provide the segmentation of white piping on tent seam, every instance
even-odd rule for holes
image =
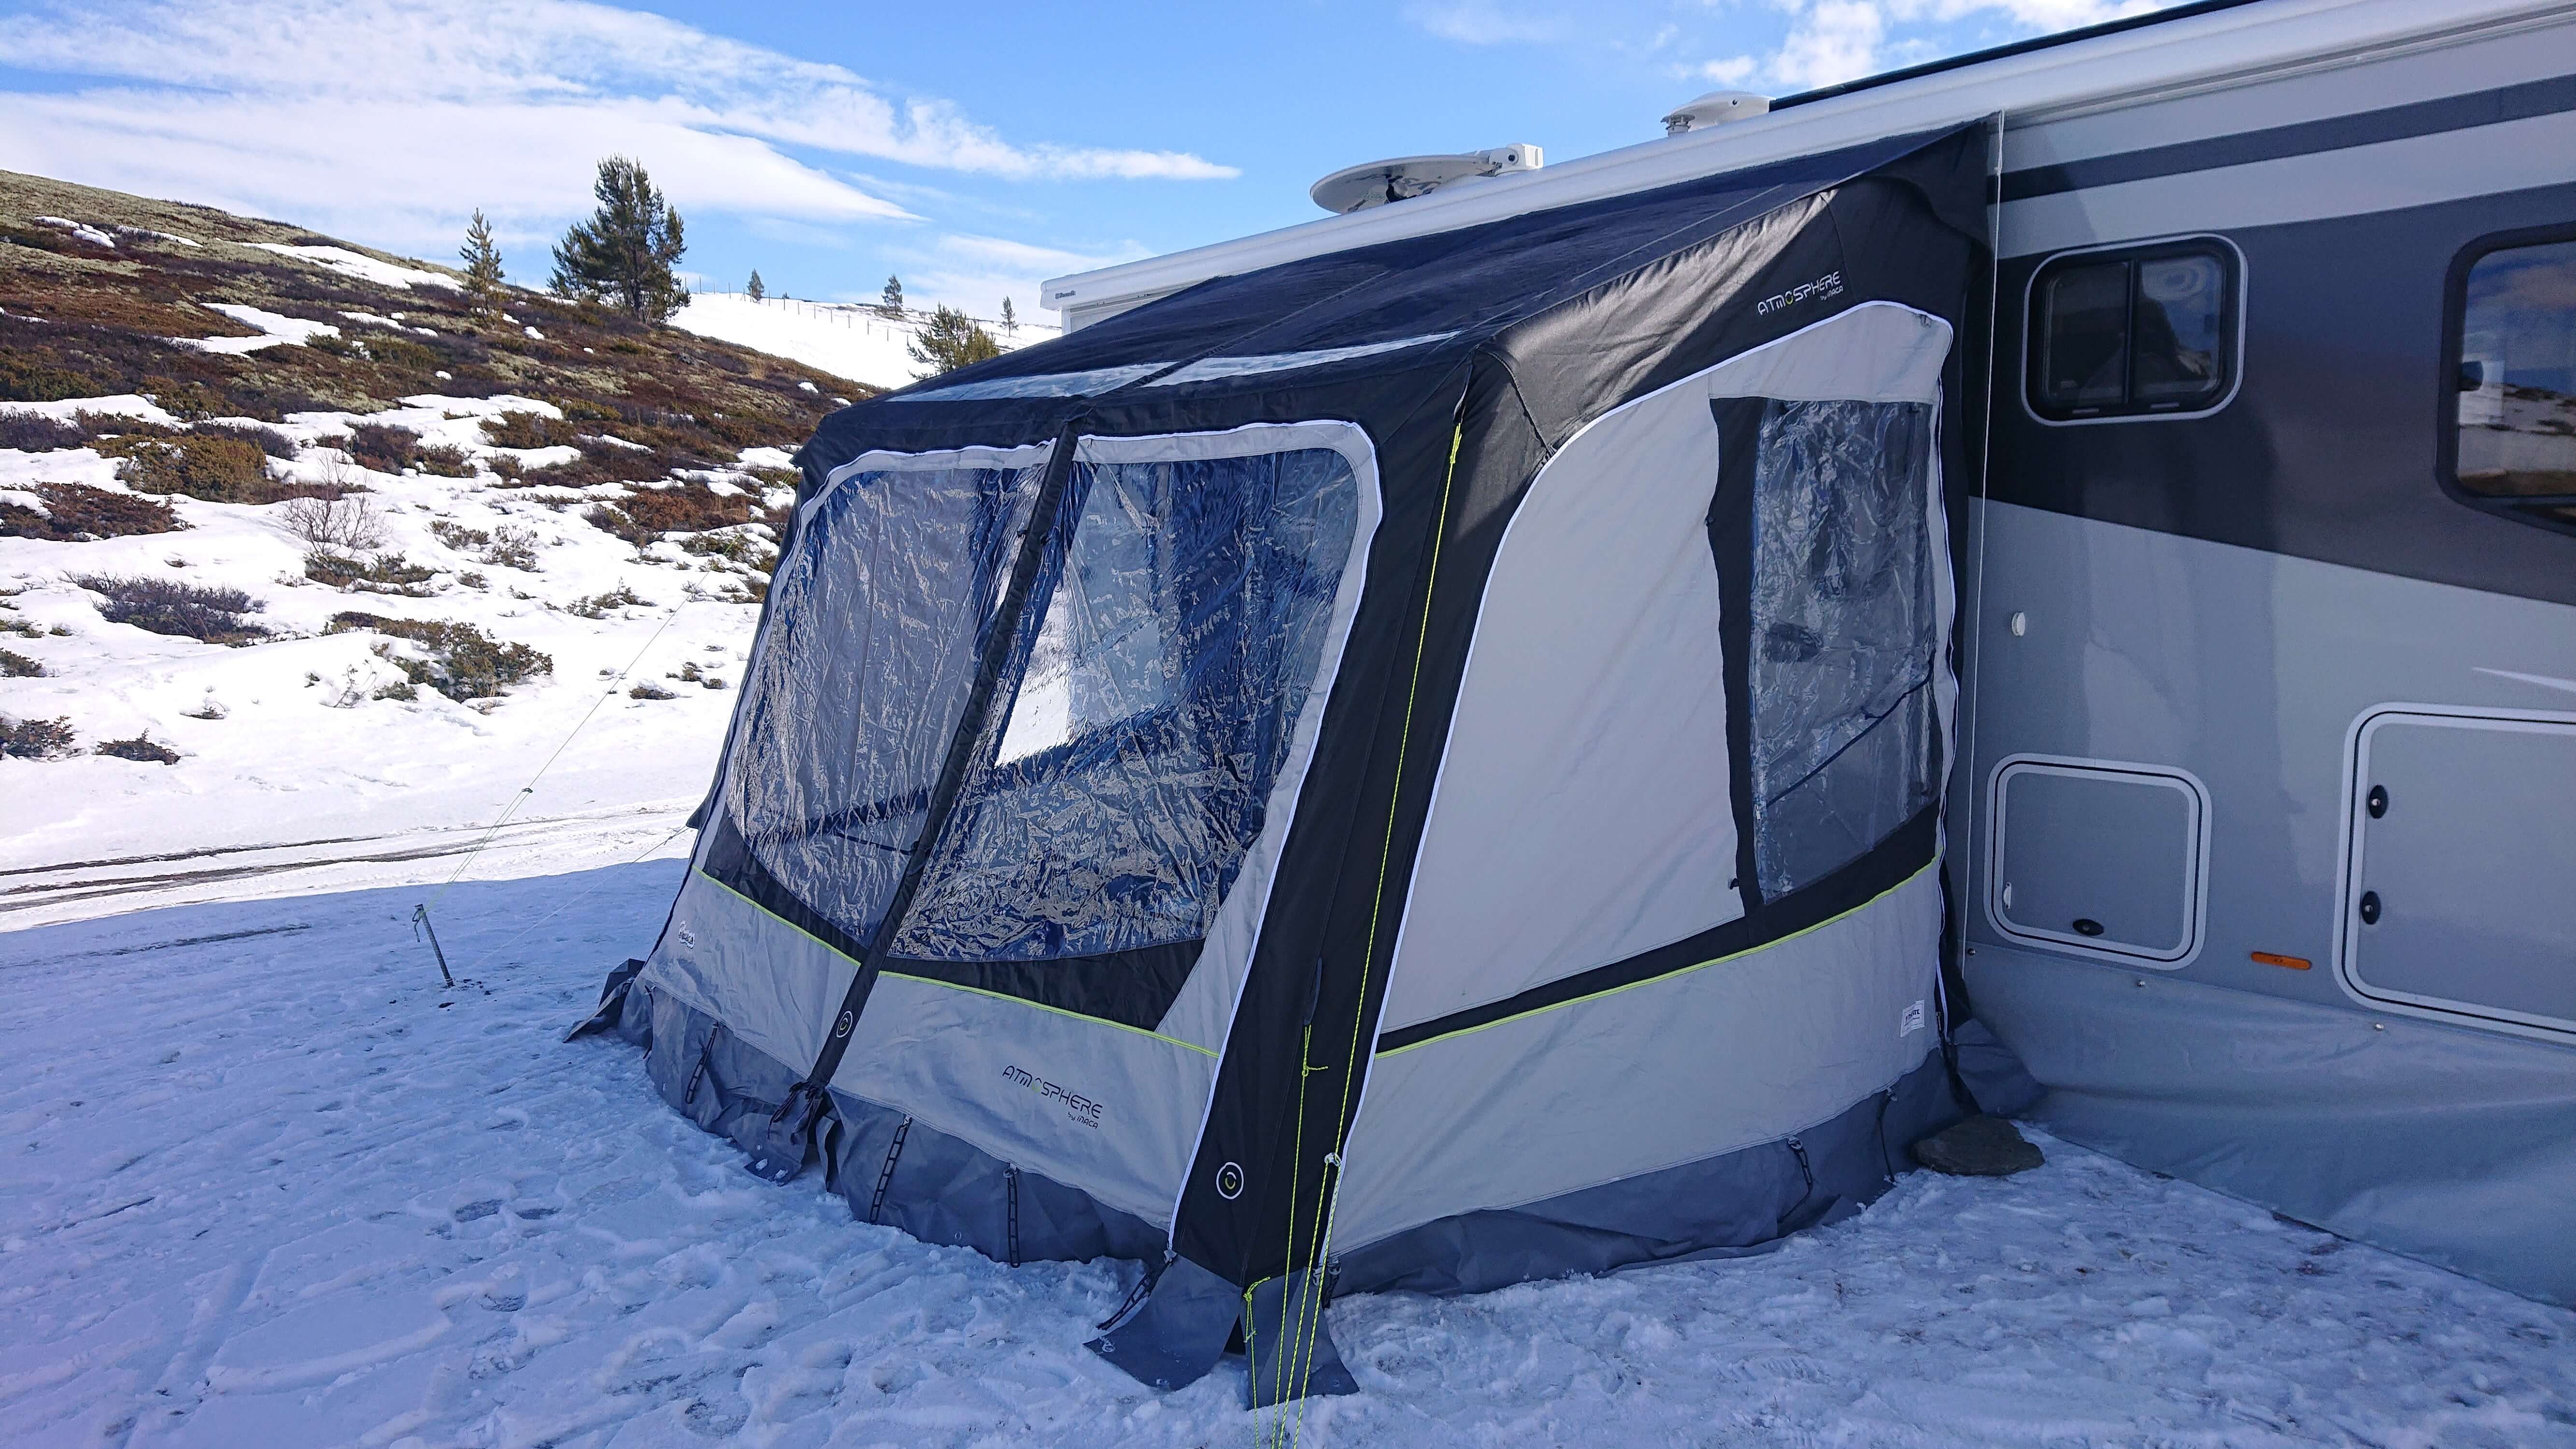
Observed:
[[[1139,1035],[1212,1057],[1218,1053],[1198,1044],[1147,1029],[1071,1011],[1043,1003],[954,982],[891,970],[881,970],[880,975],[991,998],[1082,1022]],[[706,872],[700,869],[696,874],[747,905],[847,962],[856,959]]]
[[[1608,410],[1589,421],[1549,453],[1549,457],[1532,476],[1533,485],[1540,474],[1579,439],[1608,420],[1665,394],[1695,385],[1704,385],[1710,374],[1775,349],[1782,348],[1812,333],[1873,309],[1887,308],[1936,322],[1948,330],[1948,324],[1941,319],[1900,303],[1885,301],[1864,302],[1754,348],[1733,355],[1713,365]],[[1395,966],[1403,960],[1403,950],[1413,914],[1414,894],[1419,885],[1423,845],[1430,837],[1430,826],[1437,813],[1450,755],[1449,743],[1446,738],[1424,814],[1422,834],[1418,837],[1392,954],[1386,992],[1392,996]],[[1480,595],[1475,623],[1469,637],[1468,652],[1458,676],[1462,689],[1473,668],[1478,644],[1482,635],[1487,605],[1491,597],[1489,572],[1487,593]],[[1510,543],[1513,533],[1526,511],[1516,507],[1495,547],[1493,558],[1499,562]],[[1356,1135],[1357,1123],[1355,1116],[1352,1129]],[[1938,401],[1937,384],[1933,400]],[[1725,924],[1721,920],[1709,926]]]
[[[1866,901],[1787,935],[1740,950],[1656,975],[1437,1035],[1420,1041],[1377,1053],[1380,1057],[1390,1057],[1557,1011],[1593,1002],[1643,988],[1663,984],[1706,969],[1755,956],[1840,923],[1882,902],[1938,868],[1940,862],[1937,858]]]

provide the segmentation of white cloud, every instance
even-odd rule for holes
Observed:
[[[1921,33],[1890,41],[1893,28],[1979,19],[1996,20],[2021,33],[2044,34],[2098,23],[2154,9],[2173,0],[1785,0],[1793,18],[1789,34],[1765,68],[1774,79],[1793,88],[1828,86],[1961,49],[1934,45]]]
[[[947,234],[918,246],[898,245],[889,251],[910,298],[939,300],[982,317],[997,317],[1003,298],[1012,298],[1022,319],[1049,321],[1052,315],[1038,311],[1039,284],[1049,278],[1133,260],[1150,254],[1150,249],[1133,240],[1101,251],[1075,251],[974,234]],[[875,291],[841,296],[835,300],[874,301]]]
[[[332,225],[394,239],[450,238],[463,211],[480,204],[500,219],[558,217],[585,209],[592,162],[609,153],[637,155],[680,208],[834,225],[914,215],[870,186],[795,159],[782,147],[1002,178],[1226,178],[1238,172],[1188,153],[1013,143],[941,99],[890,97],[844,67],[800,60],[660,17],[574,0],[192,0],[107,0],[0,18],[0,52],[18,70],[93,78],[98,84],[66,91],[12,94],[0,119],[0,164]]]
[[[1865,75],[1878,68],[1877,55],[1887,30],[1887,19],[1880,5],[1870,0],[1810,0],[1797,15],[1789,34],[1768,67],[1772,75],[1796,88],[1804,89],[1833,84]]]
[[[1407,6],[1406,17],[1431,34],[1460,43],[1480,45],[1551,42],[1568,38],[1576,31],[1574,16],[1560,13],[1551,13],[1525,6],[1507,7],[1492,0],[1442,0],[1442,4],[1419,3]]]
[[[1552,44],[1666,57],[1656,65],[1662,74],[1728,86],[1759,82],[1780,93],[1825,86],[1983,45],[2003,36],[2056,32],[2154,9],[2175,0],[1771,0],[1766,6],[1739,0],[1698,0],[1699,7],[1723,20],[1694,28],[1724,43],[1720,55],[1691,59],[1691,29],[1670,24],[1668,8],[1656,5],[1650,26],[1633,0],[1622,17],[1618,0],[1418,0],[1404,12],[1413,23],[1436,36],[1466,44]],[[1746,31],[1785,25],[1777,44],[1767,44]]]

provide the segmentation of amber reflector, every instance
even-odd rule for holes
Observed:
[[[2312,968],[2312,962],[2305,958],[2260,951],[2250,952],[2252,960],[2257,963],[2297,970],[2307,970]]]

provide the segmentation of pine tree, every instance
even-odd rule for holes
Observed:
[[[673,265],[685,251],[682,219],[650,181],[642,166],[630,158],[612,157],[600,162],[594,192],[601,205],[591,218],[570,228],[552,253],[555,265],[550,287],[561,296],[612,302],[640,320],[659,323],[678,310],[689,299],[685,285],[674,275]]]
[[[473,212],[465,244],[459,251],[465,266],[465,297],[469,313],[478,317],[488,317],[500,311],[504,286],[502,260],[487,220],[479,208]]]
[[[941,304],[907,350],[914,362],[928,369],[915,375],[921,380],[1001,355],[1002,348],[992,336],[960,310]]]
[[[1007,295],[1003,302],[1001,312],[1001,324],[1006,334],[1015,334],[1018,326],[1013,301]]]
[[[905,310],[904,296],[899,277],[890,276],[881,295],[881,301],[878,309],[880,314],[890,319],[900,320]]]
[[[763,280],[755,268],[751,273],[747,288],[747,295],[754,301],[761,301],[766,295]]]

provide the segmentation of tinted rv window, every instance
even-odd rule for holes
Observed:
[[[2576,520],[2576,240],[2492,251],[2477,259],[2467,272],[2461,306],[2461,341],[2456,370],[2456,482],[2468,492]]]
[[[2233,346],[2235,277],[2233,253],[2213,243],[2189,243],[2115,253],[2084,253],[2043,266],[2032,285],[2028,393],[2032,408],[2043,417],[2063,421],[2195,411],[2217,405],[2227,390]]]

